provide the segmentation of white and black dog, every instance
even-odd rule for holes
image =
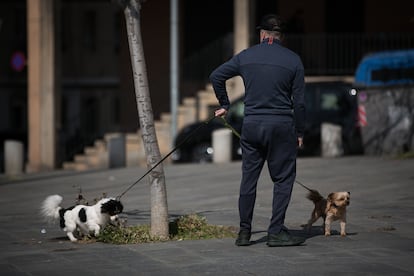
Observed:
[[[107,224],[116,220],[118,216],[123,210],[123,206],[121,202],[113,198],[104,198],[100,200],[95,204],[91,206],[83,205],[76,205],[68,208],[64,208],[60,206],[63,200],[63,198],[59,195],[51,195],[44,200],[41,209],[41,213],[46,220],[51,221],[60,221],[60,227],[64,230],[71,241],[76,243],[77,239],[74,233],[78,233],[81,235],[88,235],[92,233],[96,236],[98,236],[101,229],[103,229]]]

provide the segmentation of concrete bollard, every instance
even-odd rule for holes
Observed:
[[[126,161],[125,139],[125,135],[120,133],[115,133],[113,134],[107,135],[106,140],[107,138],[108,150],[109,164],[109,168],[114,168],[125,167]]]
[[[5,174],[9,176],[18,175],[23,173],[23,167],[24,159],[23,161],[24,156],[23,143],[19,141],[11,140],[7,140],[4,142],[5,158],[4,162],[5,164]]]
[[[326,123],[322,123],[321,128],[321,147],[322,157],[338,157],[343,155],[342,136],[342,128],[339,126],[334,124]]]
[[[216,163],[223,163],[230,162],[232,158],[232,132],[230,129],[224,128],[223,129],[219,129],[214,131],[212,135],[213,157],[213,162]]]

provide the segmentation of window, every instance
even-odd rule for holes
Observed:
[[[321,96],[321,110],[328,111],[335,111],[339,110],[339,106],[338,97],[335,93],[322,93]]]

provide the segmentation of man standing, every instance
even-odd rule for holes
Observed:
[[[227,80],[235,76],[242,76],[245,88],[245,96],[244,101],[245,107],[241,138],[242,160],[242,175],[239,200],[240,230],[236,242],[236,246],[243,246],[250,245],[253,213],[256,197],[257,182],[266,160],[269,172],[274,185],[273,192],[272,215],[268,229],[268,246],[287,246],[298,245],[304,242],[305,238],[292,236],[284,225],[285,215],[290,201],[293,185],[296,175],[296,165],[297,147],[302,147],[305,121],[304,88],[304,67],[299,56],[281,45],[283,32],[281,19],[276,15],[271,14],[263,17],[259,27],[260,33],[260,43],[239,53],[213,71],[209,77],[221,108],[215,111],[215,116],[225,116],[230,105],[225,84]]]

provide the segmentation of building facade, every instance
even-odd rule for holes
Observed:
[[[115,132],[135,132],[139,127],[123,11],[117,1],[101,0],[0,0],[0,113],[1,162],[3,162],[4,140],[11,139],[22,141],[25,148],[25,160],[33,165],[31,171],[58,169],[64,161],[69,160],[86,146],[106,133]],[[202,1],[180,0],[179,5],[179,30],[180,98],[194,96],[198,90],[206,85],[209,71],[238,51],[240,35],[250,45],[257,42],[258,36],[255,28],[261,16],[267,13],[277,13],[286,19],[288,31],[285,42],[286,46],[299,53],[304,61],[307,76],[352,76],[359,60],[366,54],[381,50],[405,48],[414,48],[414,2],[409,0],[381,1],[369,0],[331,1],[271,0],[222,0]],[[141,16],[141,27],[151,95],[155,119],[170,110],[170,0],[147,0],[142,3]],[[40,19],[47,17],[53,25],[53,46],[40,44],[51,31],[45,30],[45,25],[37,25],[42,38],[36,47],[29,39],[30,35],[36,38],[35,24],[43,24]],[[52,85],[52,97],[47,100],[30,97],[34,85],[28,74],[30,68],[43,76],[32,78],[38,79],[37,90],[40,95]],[[43,11],[36,15],[28,4],[43,7]],[[243,27],[234,26],[238,15],[245,19]],[[50,66],[43,64],[48,55],[54,55]],[[53,116],[37,116],[47,108]],[[46,158],[48,165],[40,165],[45,155],[54,157]],[[33,69],[37,64],[42,64],[46,69]],[[53,67],[53,78],[45,71]],[[30,137],[34,137],[34,132],[36,136],[34,144],[30,145]],[[53,121],[51,126],[43,126],[49,119]],[[50,147],[51,151],[42,148]]]

